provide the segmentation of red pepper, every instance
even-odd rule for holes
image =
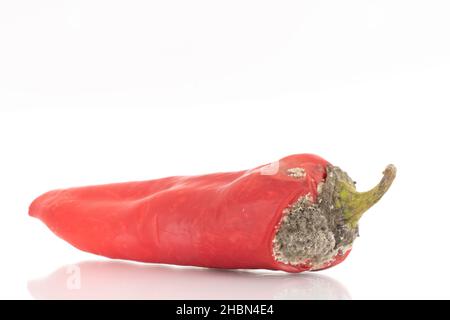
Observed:
[[[358,221],[362,214],[386,192],[395,177],[395,168],[391,165],[387,167],[379,185],[364,194],[356,192],[354,182],[342,171],[318,156],[307,154],[287,156],[275,163],[244,171],[193,176],[178,176],[146,181],[93,186],[51,191],[37,198],[30,206],[29,215],[39,218],[57,235],[81,250],[113,258],[146,262],[221,268],[252,268],[281,270],[292,272],[323,269],[338,264],[346,258],[358,233]]]

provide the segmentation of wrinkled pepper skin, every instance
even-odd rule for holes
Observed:
[[[300,197],[310,195],[314,201],[317,196],[318,184],[326,178],[328,161],[309,153],[285,157],[278,162],[279,168],[268,173],[271,169],[270,164],[244,171],[193,176],[180,176],[146,181],[93,186],[51,191],[34,200],[28,214],[41,220],[57,235],[79,249],[107,257],[145,262],[220,268],[270,269],[297,272],[308,270],[308,265],[288,265],[275,260],[272,251],[272,241],[284,209]],[[306,174],[304,178],[298,179],[287,174],[287,169],[297,167],[303,168]],[[341,262],[349,254],[349,250],[322,268],[326,268]]]

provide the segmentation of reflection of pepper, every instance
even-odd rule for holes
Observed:
[[[395,176],[395,168],[391,165],[386,168],[382,182],[372,190],[364,193],[356,192],[353,181],[342,171],[318,156],[302,154],[285,157],[276,163],[245,171],[186,177],[172,177],[154,180],[76,188],[51,191],[37,198],[30,206],[30,215],[40,218],[55,233],[79,249],[108,257],[149,262],[221,268],[262,268],[296,272],[328,268],[342,261],[349,254],[352,244],[358,233],[357,223],[363,212],[379,200],[389,187]]]

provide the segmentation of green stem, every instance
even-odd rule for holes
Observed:
[[[366,211],[376,203],[384,195],[391,185],[396,175],[396,168],[392,165],[388,165],[383,173],[383,177],[378,185],[366,192],[357,192],[354,186],[347,182],[342,180],[338,181],[339,185],[338,186],[339,197],[336,204],[339,207],[343,209],[344,217],[346,221],[350,226],[355,227],[365,211]]]

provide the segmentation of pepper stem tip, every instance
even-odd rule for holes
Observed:
[[[370,190],[365,192],[357,192],[355,186],[341,179],[339,187],[339,194],[337,202],[337,206],[342,208],[345,220],[351,227],[355,228],[359,220],[366,211],[382,198],[382,196],[387,192],[396,176],[396,169],[394,165],[390,164],[386,168],[383,173],[383,177],[377,186]]]

